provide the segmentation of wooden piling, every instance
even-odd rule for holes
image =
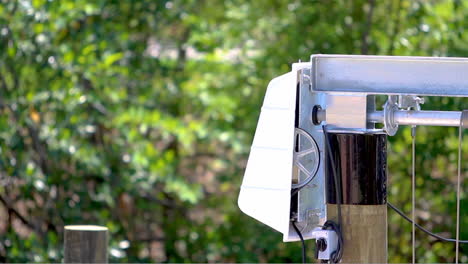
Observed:
[[[65,226],[64,243],[64,263],[107,263],[108,261],[107,253],[108,235],[108,230],[106,227],[90,225],[72,225],[68,226]]]
[[[387,263],[387,205],[341,205],[344,247],[342,263]],[[337,222],[336,211],[337,213],[337,206],[332,204],[327,204],[328,218]]]

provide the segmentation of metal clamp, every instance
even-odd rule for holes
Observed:
[[[421,110],[420,104],[424,104],[424,99],[417,96],[409,95],[403,95],[395,96],[391,95],[388,99],[384,106],[383,115],[383,120],[384,128],[388,135],[393,136],[398,131],[399,123],[396,116],[399,112],[400,108],[409,109],[407,110],[413,109],[417,111]],[[396,100],[398,97],[398,103]],[[413,128],[414,126],[417,124],[413,124]]]
[[[383,119],[384,128],[388,135],[392,136],[395,135],[398,130],[398,125],[395,121],[394,116],[395,112],[399,109],[396,100],[396,96],[389,96],[389,97],[386,103],[385,103],[383,112],[384,114],[384,121]]]
[[[468,110],[463,110],[461,116],[461,122],[460,124],[462,128],[468,128]]]

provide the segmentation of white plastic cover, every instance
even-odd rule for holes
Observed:
[[[238,203],[241,210],[248,215],[284,234],[289,234],[290,206],[290,200],[293,165],[293,154],[295,119],[297,71],[293,71],[272,80],[268,85],[252,146],[240,192]]]

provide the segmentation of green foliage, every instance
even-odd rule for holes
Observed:
[[[328,53],[451,56],[468,56],[467,39],[468,1],[336,1],[234,0],[116,1],[108,0],[14,1],[2,0],[0,6],[0,213],[0,260],[10,262],[60,262],[62,257],[63,226],[69,224],[100,224],[110,228],[111,261],[126,262],[300,262],[299,244],[282,242],[279,234],[243,215],[236,206],[238,191],[266,86],[270,79],[289,70],[291,63],[315,53]],[[437,128],[418,128],[418,222],[435,231],[454,237],[455,180],[457,137],[455,129]],[[403,128],[396,137],[391,138],[389,161],[389,200],[410,213],[410,131]],[[389,261],[407,262],[411,260],[411,226],[390,211],[389,216]],[[418,232],[418,261],[423,262],[453,261],[454,245],[438,242]],[[425,107],[433,109],[459,109],[467,105],[464,99],[431,99]],[[465,192],[462,201],[462,216],[466,216],[468,208]],[[468,261],[468,248],[462,246],[463,261]],[[468,229],[462,229],[461,238],[468,239]],[[468,218],[463,217],[462,226],[468,225]],[[464,153],[468,153],[468,144],[464,144]]]

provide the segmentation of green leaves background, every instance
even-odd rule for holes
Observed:
[[[241,213],[237,207],[237,196],[266,86],[270,79],[289,70],[291,62],[306,61],[313,53],[370,54],[442,56],[468,56],[467,39],[468,1],[365,1],[201,0],[178,0],[172,1],[54,0],[14,1],[2,0],[0,6],[0,259],[7,262],[61,262],[63,226],[67,224],[98,224],[110,227],[111,262],[300,262],[300,252],[298,243],[282,243],[280,235]],[[419,128],[417,142],[418,223],[448,237],[455,237],[455,195],[457,131],[451,128]],[[389,200],[409,213],[411,209],[410,174],[410,130],[401,128],[397,136],[390,138],[389,155]],[[389,262],[408,262],[412,259],[410,225],[389,211]],[[417,259],[422,262],[454,261],[454,246],[434,240],[417,232]],[[429,98],[423,109],[459,110],[468,106],[466,99],[445,99]],[[467,201],[463,192],[461,238],[468,239]],[[468,248],[461,246],[462,261],[468,261]],[[468,144],[463,143],[464,159],[467,160]]]

